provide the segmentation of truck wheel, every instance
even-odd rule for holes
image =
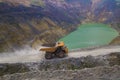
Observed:
[[[63,51],[59,52],[57,55],[57,57],[62,58],[66,57],[65,56],[65,52]]]
[[[45,57],[47,59],[52,59],[53,57],[52,58],[52,53],[46,52]]]

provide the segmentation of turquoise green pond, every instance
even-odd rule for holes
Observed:
[[[84,48],[92,46],[106,45],[110,43],[113,39],[119,35],[117,31],[109,26],[104,24],[98,23],[91,23],[87,24],[84,24],[79,26],[77,30],[73,32],[59,40],[60,41],[64,41],[66,45],[69,49]]]

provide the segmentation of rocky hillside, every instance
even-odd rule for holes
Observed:
[[[20,74],[7,75],[1,78],[0,79],[1,80],[14,80],[12,79],[17,80],[119,80],[120,78],[120,66],[115,66],[111,67],[106,66],[102,67],[98,67],[90,69],[91,68],[86,68],[82,70],[76,70],[74,71],[70,70],[64,71],[66,70],[58,71],[45,71],[47,72],[41,71],[32,72]]]
[[[41,62],[37,62],[21,63],[4,63],[0,64],[0,80],[34,80],[32,79],[37,80],[56,80],[119,80],[120,78],[120,59],[120,52],[115,52],[105,55],[94,56],[90,56],[75,58],[67,58],[61,59],[45,60]]]
[[[18,48],[23,45],[28,44],[34,47],[39,44],[47,43],[51,43],[56,41],[63,36],[71,32],[76,29],[78,24],[92,22],[99,22],[108,24],[119,31],[120,27],[119,25],[120,17],[119,13],[120,11],[120,1],[118,0],[19,0],[0,0],[0,46],[0,52],[3,51],[14,50],[14,48]]]

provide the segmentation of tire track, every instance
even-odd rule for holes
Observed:
[[[43,52],[39,52],[39,49],[35,50],[36,49],[26,48],[24,49],[23,49],[19,51],[17,51],[13,53],[4,53],[0,54],[0,63],[18,63],[33,62],[39,62],[45,60],[44,55],[46,54]],[[93,56],[104,55],[109,54],[113,52],[120,52],[120,46],[107,46],[105,47],[95,48],[81,49],[73,50],[68,53],[68,57],[65,58],[75,58],[84,57],[89,55]]]

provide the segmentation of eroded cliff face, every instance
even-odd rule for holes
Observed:
[[[0,51],[6,50],[9,49],[11,50],[12,49],[15,47],[24,46],[22,45],[28,44],[34,47],[39,44],[55,42],[56,41],[63,36],[71,32],[76,29],[78,24],[84,23],[95,22],[99,22],[106,23],[112,25],[112,27],[118,30],[118,32],[120,28],[119,27],[120,16],[119,14],[120,10],[119,6],[120,6],[119,1],[115,0],[114,1],[112,0],[24,0],[26,1],[22,0],[20,1],[18,0],[0,0],[0,46]]]

